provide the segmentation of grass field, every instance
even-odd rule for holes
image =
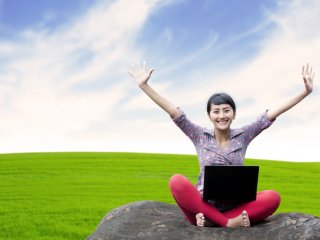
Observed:
[[[126,203],[143,200],[153,200],[169,203],[173,203],[168,187],[168,178],[175,173],[181,173],[195,183],[198,173],[198,165],[196,156],[190,155],[149,154],[127,153],[29,153],[27,154],[0,154],[0,239],[84,239],[94,231],[98,223],[108,211]],[[282,201],[278,212],[302,212],[319,216],[320,212],[319,204],[320,194],[319,190],[320,180],[319,176],[320,168],[320,162],[314,163],[296,163],[246,159],[246,165],[260,165],[260,171],[259,190],[268,189],[275,189],[282,195]]]

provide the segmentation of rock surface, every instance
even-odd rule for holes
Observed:
[[[186,222],[179,208],[175,205],[151,201],[141,201],[122,206],[111,211],[102,219],[95,232],[90,235],[86,240],[101,240],[105,239],[112,240],[147,239],[158,240],[162,239],[183,240],[191,239],[202,240],[226,240],[230,239],[243,240],[248,240],[252,239],[257,240],[283,240],[288,239],[296,240],[320,240],[320,219],[314,216],[297,213],[278,214],[270,217],[261,223],[248,228],[239,228],[235,229],[215,227],[217,228],[207,228],[194,226]]]

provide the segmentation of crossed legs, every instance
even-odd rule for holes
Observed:
[[[274,213],[280,204],[280,197],[277,192],[270,190],[259,192],[255,201],[244,203],[234,208],[223,213],[210,204],[203,201],[198,191],[187,178],[182,175],[178,174],[170,177],[169,185],[171,192],[175,200],[189,222],[194,225],[199,225],[199,220],[204,219],[223,227],[227,227],[248,226],[252,223],[258,222],[263,220]]]

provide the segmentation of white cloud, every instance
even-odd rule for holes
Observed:
[[[106,123],[114,118],[114,110],[120,100],[126,93],[126,83],[124,79],[125,68],[132,59],[137,59],[140,53],[131,47],[136,35],[155,5],[157,1],[131,1],[124,0],[111,2],[105,1],[89,10],[87,14],[68,23],[49,33],[46,29],[26,29],[14,43],[0,42],[0,53],[3,63],[0,69],[0,112],[1,116],[0,123],[2,127],[0,131],[0,151],[4,152],[72,150],[75,141],[78,136],[89,131],[92,126],[98,123]],[[81,139],[81,144],[86,146],[86,139]],[[90,89],[95,82],[97,86]]]

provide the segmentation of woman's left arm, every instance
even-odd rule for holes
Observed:
[[[301,93],[278,107],[273,109],[270,109],[267,113],[268,119],[272,121],[272,120],[276,119],[279,115],[285,112],[294,106],[301,101],[312,92],[313,88],[313,79],[315,74],[312,72],[312,68],[311,66],[310,68],[308,63],[307,65],[302,67],[302,74],[305,87],[305,90]]]

